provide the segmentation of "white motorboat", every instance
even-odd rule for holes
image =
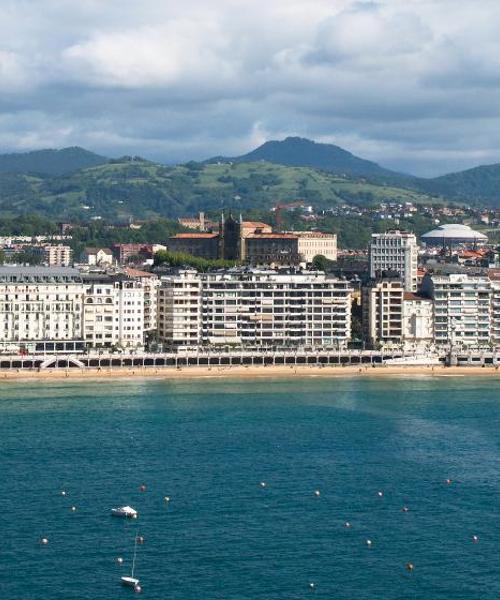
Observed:
[[[131,576],[122,576],[121,579],[122,584],[126,586],[134,587],[134,588],[139,585],[140,581],[140,580]]]
[[[111,511],[112,516],[124,518],[136,518],[138,517],[138,513],[136,510],[129,506],[125,506],[123,507],[117,508],[113,508]]]

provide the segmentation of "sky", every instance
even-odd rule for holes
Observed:
[[[132,154],[167,163],[243,154],[268,140],[294,135],[336,144],[387,167],[427,177],[500,160],[500,3],[496,0],[385,0],[364,2],[352,0],[250,0],[0,0],[0,153],[78,145],[111,157]]]

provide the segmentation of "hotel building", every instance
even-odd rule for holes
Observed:
[[[28,267],[0,267],[0,344],[41,341],[49,343],[57,342],[78,341],[82,339],[82,308],[84,292],[82,277],[78,270],[70,268]],[[62,350],[64,345],[59,345]]]

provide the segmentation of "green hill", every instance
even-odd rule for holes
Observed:
[[[62,175],[71,173],[81,169],[106,163],[108,159],[79,147],[70,147],[58,150],[51,149],[35,151],[24,153],[0,154],[0,173],[22,174],[29,173],[40,175]]]
[[[489,165],[481,166],[455,173],[448,174],[443,176],[428,180],[420,180],[419,185],[420,189],[433,193],[446,196],[472,204],[488,204],[494,206],[500,206],[500,164]]]
[[[218,210],[223,207],[246,211],[251,209],[268,210],[278,203],[301,199],[321,209],[342,203],[367,203],[387,201],[435,202],[430,195],[392,186],[375,184],[360,178],[343,177],[306,167],[292,167],[264,162],[225,164],[210,164],[190,163],[181,166],[169,167],[137,159],[121,159],[63,176],[49,177],[38,177],[22,174],[0,174],[0,210],[4,216],[34,213],[59,220],[88,220],[94,216],[113,222],[123,222],[129,218],[146,219],[160,216],[172,218],[187,214],[195,214],[201,210]]]
[[[304,138],[296,137],[289,137],[281,141],[269,141],[247,154],[234,158],[215,157],[206,162],[212,163],[223,162],[244,163],[260,161],[270,162],[290,166],[304,166],[326,171],[340,175],[362,177],[387,182],[406,182],[412,177],[386,169],[371,161],[360,158],[338,146],[331,144],[318,143]]]

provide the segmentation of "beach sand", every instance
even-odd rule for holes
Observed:
[[[500,370],[494,366],[479,367],[475,366],[467,367],[380,365],[374,366],[314,366],[302,365],[300,366],[234,366],[190,367],[174,368],[170,367],[82,369],[74,368],[68,369],[26,370],[12,370],[0,372],[0,380],[8,381],[31,380],[50,380],[71,379],[90,380],[136,378],[154,378],[166,380],[228,378],[245,379],[311,377],[333,378],[338,377],[381,377],[393,376],[416,377],[420,376],[435,377],[465,376],[494,377],[500,376]]]

